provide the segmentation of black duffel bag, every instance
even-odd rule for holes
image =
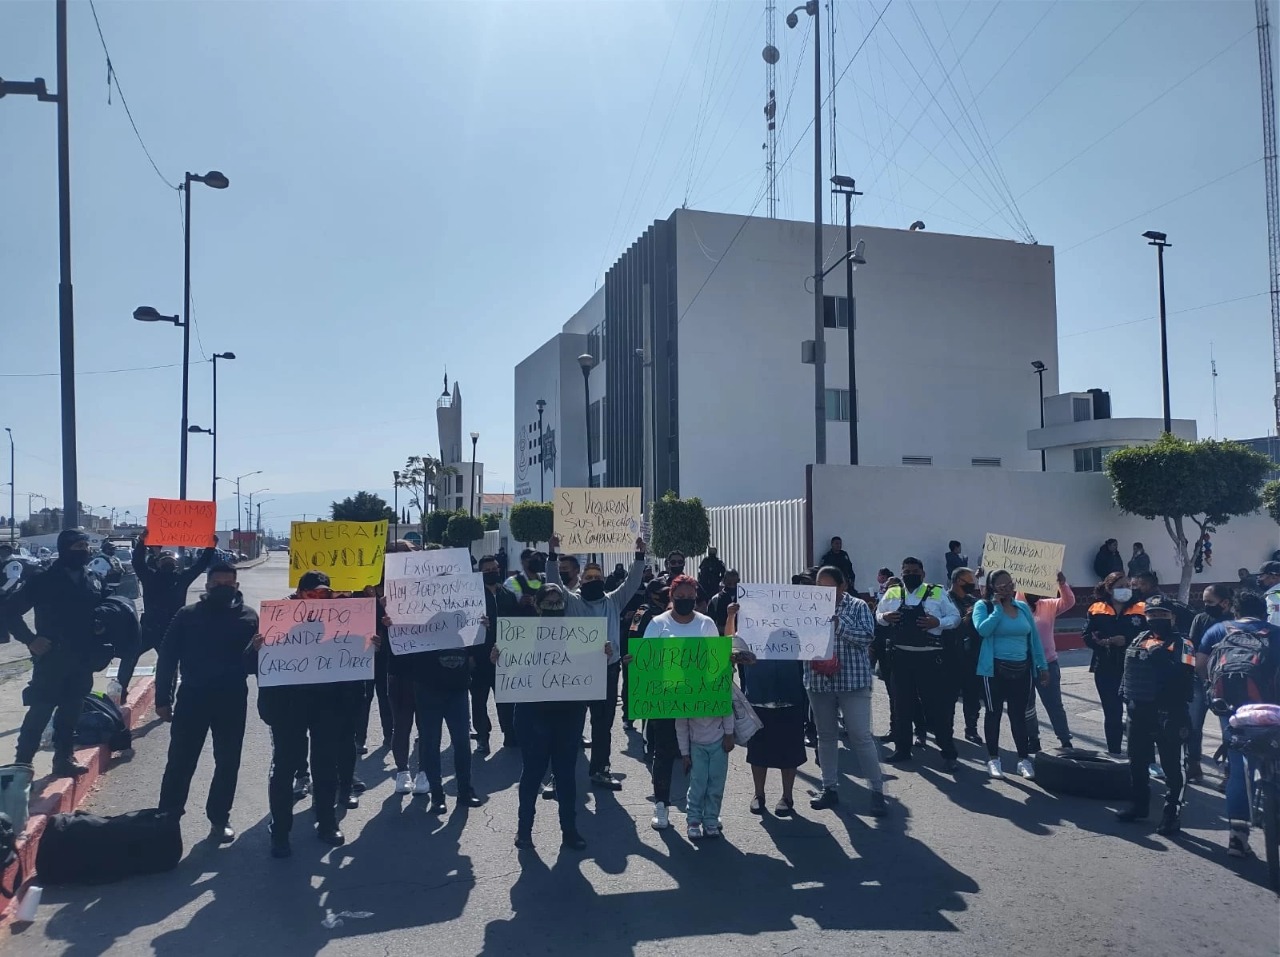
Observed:
[[[40,883],[45,885],[110,883],[133,876],[170,871],[176,867],[184,851],[178,818],[161,815],[157,809],[146,809],[109,817],[105,817],[82,812],[57,814],[50,817],[37,851],[36,868]]]

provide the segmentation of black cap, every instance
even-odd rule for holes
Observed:
[[[68,529],[59,533],[56,543],[56,549],[60,554],[69,550],[76,544],[89,541],[89,537],[85,532],[74,529]]]
[[[1261,575],[1280,576],[1280,562],[1274,561],[1270,561],[1263,564],[1257,574]]]
[[[1177,617],[1191,611],[1186,605],[1179,601],[1161,593],[1157,593],[1144,601],[1145,611],[1159,610]]]
[[[323,572],[316,570],[312,570],[303,574],[299,580],[298,591],[309,591],[324,587],[325,588],[331,588],[329,577]]]

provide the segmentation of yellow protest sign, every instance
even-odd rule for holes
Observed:
[[[986,533],[982,556],[982,566],[989,575],[992,570],[1003,569],[1009,572],[1019,590],[1027,594],[1042,596],[1055,596],[1058,592],[1057,574],[1062,569],[1065,545],[1023,539],[992,533]]]
[[[289,585],[296,587],[302,575],[309,570],[318,570],[328,575],[335,591],[356,591],[378,583],[382,575],[388,524],[385,520],[377,522],[292,522],[291,527]]]
[[[632,550],[639,535],[642,517],[641,490],[636,488],[556,488],[554,492],[554,532],[560,539],[560,551],[565,554],[583,554],[597,552],[624,552]]]

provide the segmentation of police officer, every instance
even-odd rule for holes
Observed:
[[[64,530],[57,538],[57,557],[48,570],[28,581],[6,601],[4,610],[12,636],[27,646],[34,660],[32,678],[22,697],[28,709],[17,738],[16,762],[31,765],[48,721],[53,716],[54,776],[77,777],[88,770],[73,759],[74,735],[84,697],[92,690],[94,672],[106,666],[112,653],[95,634],[95,610],[105,595],[100,578],[86,572],[90,557],[88,536],[79,530]],[[28,627],[23,617],[30,609],[35,609],[35,632]]]
[[[1176,630],[1176,619],[1188,611],[1184,605],[1158,593],[1145,601],[1146,628],[1129,644],[1125,654],[1121,693],[1128,712],[1128,752],[1132,790],[1132,805],[1116,814],[1119,821],[1145,820],[1149,813],[1150,787],[1149,767],[1158,751],[1165,774],[1166,793],[1164,811],[1156,833],[1169,836],[1180,832],[1180,805],[1184,781],[1180,761],[1182,745],[1191,731],[1188,707],[1192,692],[1195,657],[1190,641]]]
[[[546,556],[527,547],[521,554],[522,571],[512,576],[506,581],[505,586],[519,600],[526,615],[536,614],[536,602],[539,591],[545,582]]]

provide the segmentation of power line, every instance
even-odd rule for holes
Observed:
[[[1112,329],[1157,320],[1158,316],[1153,315],[1137,319],[1128,320],[1111,324],[1059,335],[1058,340],[1086,335]],[[1171,311],[1168,315],[1178,315],[1258,298],[1270,294],[1266,291]]]
[[[77,377],[82,376],[116,374],[149,371],[181,367],[181,362],[141,367],[131,367],[103,370],[79,371],[75,373]],[[50,372],[48,373],[0,373],[0,378],[20,378],[53,377],[60,376],[61,372]]]

